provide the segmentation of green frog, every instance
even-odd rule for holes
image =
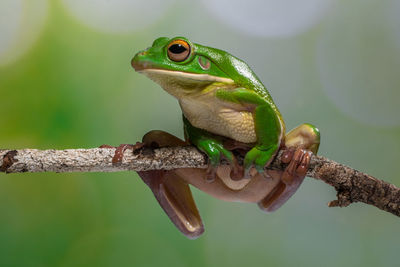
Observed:
[[[183,234],[190,238],[196,238],[203,233],[204,227],[190,190],[189,184],[215,197],[224,200],[257,203],[262,210],[269,212],[276,210],[292,196],[304,179],[312,153],[317,153],[320,142],[320,131],[312,124],[302,124],[288,133],[285,132],[285,124],[279,111],[266,88],[255,74],[245,62],[224,51],[194,43],[184,37],[167,38],[162,37],[155,40],[151,47],[137,53],[132,60],[132,66],[136,71],[145,75],[157,83],[166,91],[177,99],[182,110],[185,140],[180,139],[163,131],[152,131],[143,136],[143,143],[148,146],[164,147],[168,146],[193,145],[209,157],[209,169],[180,169],[165,171],[156,171],[138,172],[145,183],[150,187],[159,203],[172,221]],[[289,164],[283,172],[265,169],[280,149],[284,149],[281,160]],[[243,155],[243,164],[239,164],[235,155]],[[227,160],[230,165],[220,165],[221,159]]]

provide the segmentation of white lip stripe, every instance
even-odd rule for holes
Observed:
[[[195,80],[210,81],[220,82],[224,83],[233,84],[234,82],[232,79],[220,77],[215,76],[206,74],[197,74],[178,71],[167,70],[155,69],[144,69],[137,72],[149,73],[150,75],[151,73],[171,76],[182,77]]]

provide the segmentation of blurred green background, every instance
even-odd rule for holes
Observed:
[[[154,83],[133,71],[129,63],[134,53],[149,46],[156,37],[184,35],[195,42],[226,50],[246,61],[266,85],[282,113],[289,129],[307,121],[317,125],[322,133],[321,154],[400,186],[398,166],[400,155],[400,1],[364,0],[245,1],[123,0],[106,1],[98,0],[0,0],[0,148],[87,148],[107,144],[134,143],[150,129],[161,129],[182,137],[182,123],[178,103]],[[175,228],[161,209],[150,191],[135,173],[26,174],[0,175],[0,266],[360,266],[398,266],[400,231],[400,219],[364,204],[354,204],[347,208],[327,208],[326,203],[336,197],[332,187],[308,178],[295,196],[274,214],[263,214],[256,205],[220,202],[194,189],[195,197],[206,227],[205,235],[194,241],[188,240]]]

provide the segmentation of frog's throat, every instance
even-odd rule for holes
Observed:
[[[153,78],[157,76],[161,78],[165,77],[163,78],[169,77],[170,79],[185,80],[191,80],[197,82],[218,82],[228,84],[233,84],[234,82],[232,79],[228,78],[215,76],[207,74],[203,74],[191,73],[179,71],[172,70],[156,69],[143,69],[139,71],[138,72],[142,73],[151,78]]]

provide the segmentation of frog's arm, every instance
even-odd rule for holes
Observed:
[[[269,102],[261,96],[252,90],[244,88],[237,88],[232,90],[221,89],[216,91],[216,97],[222,100],[241,104],[251,108],[253,112],[254,116],[255,129],[257,138],[257,145],[247,153],[244,160],[244,166],[246,171],[249,171],[250,167],[254,164],[259,173],[264,171],[264,167],[273,157],[279,148],[282,129],[277,112],[274,110]]]
[[[223,147],[222,140],[215,135],[204,130],[195,127],[183,116],[184,127],[185,137],[193,144],[199,149],[205,153],[206,153],[209,158],[211,166],[216,167],[220,163],[221,155],[231,162],[233,162],[234,158],[233,153]]]

